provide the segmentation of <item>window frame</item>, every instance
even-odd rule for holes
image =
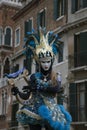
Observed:
[[[38,14],[37,21],[38,28],[40,25],[40,27],[45,28],[46,26],[46,8],[45,8],[41,10],[40,10]]]
[[[87,35],[87,30],[85,30],[74,34],[74,67],[84,66],[84,65],[87,65],[87,63],[86,60],[84,60],[84,58],[86,59],[86,52],[87,52],[87,50],[83,49],[87,47],[82,48],[81,46],[83,45],[82,38],[83,38],[83,35],[85,38],[84,40],[86,41],[87,36],[84,35]],[[84,46],[86,46],[86,42],[84,42]],[[83,59],[82,61],[81,59]],[[82,58],[82,57],[84,57]],[[85,51],[86,51],[86,52]],[[82,62],[83,61],[83,62]]]
[[[74,123],[75,122],[80,122],[78,121],[83,122],[87,121],[87,112],[86,114],[87,110],[86,99],[87,95],[87,91],[86,86],[87,88],[86,84],[87,86],[87,81],[83,81],[85,82],[71,83],[70,82],[69,93],[69,99],[70,103],[69,101],[70,105],[70,112]],[[83,106],[80,104],[83,104],[82,98],[83,99],[84,97],[84,103],[85,101],[84,105]],[[82,85],[85,89],[83,91],[82,89]],[[84,111],[84,115],[83,117],[83,113]],[[84,96],[81,95],[84,94]]]
[[[7,46],[12,47],[12,28],[9,26],[8,25],[5,29],[4,37],[4,45]],[[7,34],[6,31],[8,29],[10,29],[10,33],[11,31],[9,38],[10,36],[10,44],[9,45],[5,43],[6,42],[5,39],[7,35],[5,34]]]
[[[85,1],[79,0],[75,1],[77,0],[72,0],[71,3],[71,12],[74,13],[77,11],[82,10],[82,9],[87,8],[87,4],[86,2],[85,4],[86,0]]]
[[[24,35],[26,38],[27,32],[31,32],[33,28],[33,17],[31,17],[25,21],[24,22]],[[30,26],[29,20],[30,22],[31,20],[31,28],[29,28]],[[26,26],[26,24],[27,24],[27,25]],[[29,27],[26,27],[27,26]],[[27,30],[26,31],[26,29],[27,29]]]
[[[20,27],[18,27],[17,29],[16,27],[15,34],[15,47],[19,46],[20,44]],[[17,38],[17,35],[17,31],[19,31],[19,34]],[[17,39],[19,39],[18,41],[17,43]]]
[[[66,8],[65,7],[66,3],[65,5],[66,1],[64,0],[54,0],[54,19],[57,20],[63,17],[65,13]]]

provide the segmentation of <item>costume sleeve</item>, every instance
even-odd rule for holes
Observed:
[[[11,90],[11,91],[14,96],[18,96],[22,99],[27,100],[29,98],[30,94],[29,86],[26,86],[27,90],[24,92],[20,92],[18,88],[17,87],[13,87]],[[25,87],[25,86],[24,85],[24,87]],[[25,92],[26,92],[26,93],[25,94]]]
[[[58,86],[52,87],[54,86],[43,87],[41,86],[37,89],[41,92],[45,92],[52,93],[58,93],[59,89],[59,87]]]

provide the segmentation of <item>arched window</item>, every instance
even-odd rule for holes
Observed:
[[[2,43],[2,28],[0,28],[0,46]]]
[[[5,31],[5,45],[10,46],[11,46],[11,30],[8,26]]]
[[[9,59],[8,57],[5,61],[4,70],[4,75],[5,73],[9,74],[10,72],[10,64]]]

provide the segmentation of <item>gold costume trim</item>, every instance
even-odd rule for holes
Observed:
[[[17,114],[19,114],[23,112],[24,113],[29,116],[34,118],[38,120],[42,119],[41,118],[39,115],[32,112],[26,109],[21,110],[17,111]]]

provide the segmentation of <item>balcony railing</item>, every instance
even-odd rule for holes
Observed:
[[[7,3],[12,4],[16,4],[21,6],[22,5],[20,1],[18,0],[0,0],[0,3]]]

